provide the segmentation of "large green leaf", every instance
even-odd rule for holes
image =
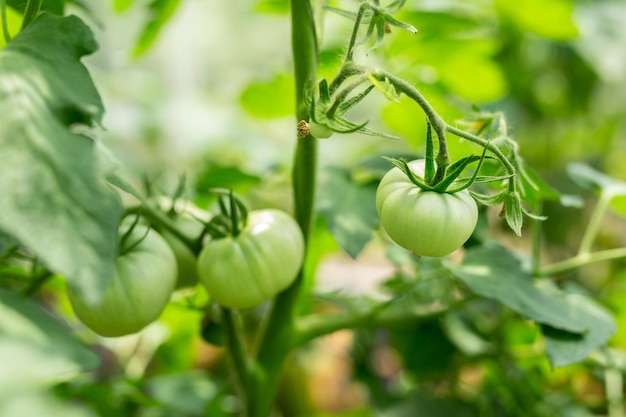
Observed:
[[[574,320],[585,325],[589,330],[580,335],[562,331],[546,326],[541,326],[546,343],[546,350],[551,363],[555,366],[562,366],[584,360],[592,350],[598,346],[603,345],[616,330],[616,326],[610,314],[587,297],[579,294],[566,294],[566,300],[572,305],[576,305],[576,309],[572,310]]]
[[[612,317],[584,296],[567,294],[557,288],[548,281],[536,281],[527,270],[523,268],[521,262],[503,247],[494,245],[469,249],[461,265],[457,265],[447,262],[447,266],[453,274],[468,286],[476,294],[496,300],[530,319],[560,331],[577,335],[566,340],[566,345],[558,345],[556,340],[549,342],[553,343],[548,353],[553,366],[561,366],[578,361],[589,355],[593,349],[604,344],[615,331],[616,327]]]
[[[355,259],[367,243],[371,240],[374,228],[378,225],[379,221],[375,208],[375,200],[376,186],[372,183],[359,184],[352,181],[348,170],[336,167],[329,167],[324,171],[321,182],[318,201],[318,209],[321,216],[325,218],[328,227],[342,249]]]
[[[41,388],[60,381],[67,380],[86,370],[93,369],[98,366],[99,360],[96,354],[73,337],[72,333],[34,303],[11,291],[0,289],[0,404],[3,397],[8,398],[17,393],[29,391],[35,388]]]
[[[113,272],[117,241],[117,230],[121,209],[118,195],[105,184],[98,148],[93,140],[72,132],[73,125],[99,123],[104,107],[86,69],[79,61],[80,57],[96,51],[97,45],[88,27],[75,16],[62,18],[43,13],[13,40],[0,54],[0,113],[4,117],[0,129],[0,227],[36,253],[50,269],[65,276],[90,299],[96,300],[101,289]]]

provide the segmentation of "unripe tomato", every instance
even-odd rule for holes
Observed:
[[[294,281],[302,265],[304,254],[304,241],[300,228],[293,218],[281,211],[272,209],[249,212],[247,224],[236,237],[231,236],[207,241],[198,258],[198,269],[200,281],[207,289],[211,297],[219,304],[226,307],[242,309],[254,307],[264,301],[273,297],[286,288]]]
[[[98,305],[89,305],[80,294],[68,287],[69,300],[78,318],[86,325],[98,334],[108,337],[117,337],[137,332],[157,318],[169,300],[177,279],[176,259],[172,250],[164,239],[156,232],[142,225],[136,225],[126,242],[129,246],[144,238],[140,243],[124,252],[117,258],[115,271]]]
[[[310,134],[315,137],[321,139],[325,139],[329,138],[333,135],[334,131],[326,126],[321,124],[316,123],[314,120],[309,121],[309,126]]]
[[[424,191],[410,181],[404,173],[397,168],[392,168],[382,179],[376,192],[376,207],[385,231],[396,243],[420,256],[441,257],[449,254],[463,245],[471,235],[477,224],[478,212],[476,203],[466,190],[460,191],[453,194]],[[409,163],[410,170],[423,177],[424,169],[424,160],[416,160]]]

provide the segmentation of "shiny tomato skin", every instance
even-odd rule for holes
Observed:
[[[476,203],[466,190],[460,191],[453,194],[422,190],[414,184],[397,168],[393,168],[382,179],[377,190],[376,199],[376,207],[384,229],[396,243],[420,256],[439,257],[448,255],[463,245],[471,235],[477,224],[478,212]],[[424,160],[416,160],[409,163],[411,170],[420,176],[424,174]]]
[[[272,298],[285,289],[294,281],[302,265],[304,254],[304,241],[300,228],[293,218],[280,210],[268,209],[249,212],[247,224],[238,236],[207,240],[198,258],[198,269],[200,281],[207,289],[213,300],[225,307],[243,309],[254,307],[266,300]]]
[[[89,305],[80,294],[68,287],[68,297],[77,316],[84,324],[95,332],[106,337],[117,337],[135,333],[156,320],[169,300],[177,279],[177,268],[174,254],[164,239],[154,230],[146,231],[146,226],[137,225],[127,240],[129,245],[145,237],[139,244],[117,258],[114,274],[107,286],[98,305]]]

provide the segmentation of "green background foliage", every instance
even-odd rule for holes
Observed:
[[[351,133],[320,142],[320,169],[311,242],[303,283],[311,293],[299,305],[301,312],[361,317],[353,331],[338,332],[297,349],[286,365],[276,404],[285,416],[526,416],[624,416],[623,376],[626,372],[626,270],[623,258],[569,270],[558,262],[576,256],[599,198],[607,196],[608,210],[587,250],[600,251],[626,247],[626,168],[626,38],[624,1],[433,1],[409,1],[397,18],[418,28],[417,34],[393,28],[377,49],[361,48],[357,59],[389,69],[415,85],[447,121],[471,129],[467,116],[474,109],[504,112],[522,156],[555,191],[543,188],[545,202],[529,201],[548,216],[540,233],[526,217],[521,239],[514,236],[494,208],[481,208],[479,225],[463,254],[446,260],[418,259],[395,245],[380,231],[373,202],[377,182],[389,167],[379,156],[422,156],[426,126],[422,112],[404,96],[395,103],[373,93],[349,113],[350,120],[370,120],[368,127],[403,138],[397,141]],[[208,297],[200,288],[177,291],[159,320],[138,335],[119,339],[99,338],[75,319],[65,295],[65,285],[74,285],[96,300],[113,266],[117,226],[123,207],[106,178],[113,172],[123,173],[141,193],[175,195],[181,175],[187,180],[182,195],[204,209],[215,203],[209,188],[234,188],[252,209],[270,207],[293,211],[289,172],[295,145],[294,95],[287,1],[247,0],[240,2],[45,1],[42,8],[48,11],[18,35],[24,2],[8,1],[8,27],[14,39],[0,51],[0,371],[0,415],[103,416],[232,416],[241,406],[233,394],[230,364],[221,345],[223,324],[219,311],[203,309]],[[322,1],[315,1],[320,51],[318,76],[331,78],[341,63],[351,22],[343,16],[322,10]],[[248,339],[267,311],[266,305],[242,314]],[[481,150],[468,142],[450,138],[453,159]],[[540,265],[532,265],[532,239],[541,239]],[[344,1],[331,5],[356,10],[356,2]],[[315,321],[301,323],[314,333]],[[542,264],[551,273],[537,274]]]

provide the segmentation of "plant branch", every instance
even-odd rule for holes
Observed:
[[[439,303],[435,306],[425,308],[421,311],[411,310],[412,311],[394,312],[386,308],[392,303],[384,302],[384,303],[370,310],[356,313],[326,314],[320,314],[307,316],[299,319],[297,323],[297,332],[293,342],[295,346],[300,346],[314,339],[343,329],[370,328],[384,327],[396,324],[424,320],[437,316],[449,310],[450,306],[445,306]]]
[[[28,0],[25,9],[24,14],[24,18],[22,23],[21,30],[23,30],[36,18],[39,13],[43,0]]]
[[[254,378],[253,367],[243,339],[243,331],[240,319],[236,312],[228,308],[222,308],[222,315],[227,337],[228,350],[233,362],[242,394],[247,398],[244,402],[247,406],[246,414],[251,412],[255,405],[250,402],[249,394],[252,390],[253,378]]]
[[[595,207],[592,215],[586,228],[579,247],[578,255],[582,255],[590,253],[594,241],[603,218],[613,197],[611,193],[602,192]]]
[[[294,283],[277,297],[269,314],[265,332],[261,340],[257,357],[258,374],[250,402],[255,407],[249,410],[251,417],[265,417],[270,414],[274,400],[283,364],[291,349],[294,330],[295,312],[303,281],[303,275],[301,271]],[[309,0],[291,0],[292,48],[294,63],[296,99],[296,120],[308,120],[308,110],[304,98],[305,87],[315,80],[317,69],[318,50],[313,11]],[[302,230],[307,248],[313,215],[316,181],[317,159],[317,139],[309,135],[305,137],[297,139],[292,176],[293,183],[295,216]]]
[[[165,229],[182,242],[197,255],[201,249],[201,242],[195,240],[184,234],[166,214],[148,204],[144,204],[129,208],[124,212],[127,214],[135,214],[140,215],[152,222]]]
[[[538,273],[539,276],[551,276],[560,274],[577,269],[584,266],[595,263],[600,262],[626,258],[626,247],[622,248],[619,248],[595,252],[596,253],[581,253],[571,258],[542,267]]]

